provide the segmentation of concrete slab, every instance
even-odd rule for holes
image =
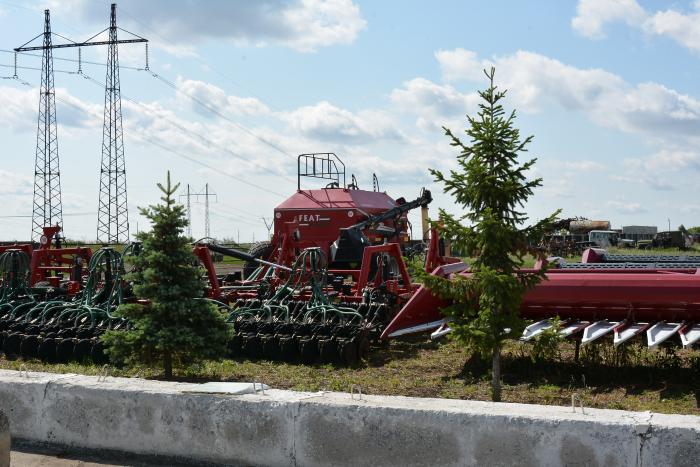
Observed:
[[[254,394],[258,392],[262,392],[270,389],[269,386],[259,383],[227,382],[210,382],[197,385],[198,387],[191,389],[184,389],[183,392],[188,393],[211,394],[226,394],[231,395]]]

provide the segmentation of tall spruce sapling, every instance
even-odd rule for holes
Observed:
[[[476,118],[467,116],[468,126],[465,131],[470,143],[464,143],[448,129],[443,127],[453,146],[460,150],[457,160],[458,168],[446,174],[438,170],[429,170],[436,180],[444,185],[443,191],[450,194],[466,213],[458,217],[441,210],[442,231],[451,239],[454,246],[466,256],[473,257],[470,276],[449,280],[433,276],[424,277],[425,284],[441,297],[450,299],[454,303],[443,311],[450,318],[454,337],[472,350],[492,359],[492,400],[501,401],[501,351],[504,340],[520,336],[525,324],[519,314],[519,307],[523,294],[544,278],[544,271],[525,273],[520,271],[524,255],[529,254],[542,255],[530,247],[532,240],[539,240],[547,228],[554,222],[559,211],[525,228],[528,218],[522,209],[535,188],[541,185],[542,179],[528,180],[527,174],[537,159],[522,162],[519,158],[532,140],[532,135],[521,141],[519,130],[514,127],[515,110],[507,116],[500,102],[507,94],[494,85],[495,68],[485,72],[490,86],[479,94],[482,100]]]
[[[132,330],[107,332],[102,338],[108,354],[113,361],[131,363],[162,364],[165,378],[172,378],[173,366],[180,366],[210,359],[219,359],[225,354],[227,341],[232,333],[230,326],[214,305],[202,299],[204,295],[204,285],[188,239],[182,233],[187,224],[184,207],[176,202],[173,197],[180,184],[172,186],[169,171],[166,185],[157,184],[162,193],[161,203],[139,211],[152,222],[152,231],[137,233],[137,239],[142,242],[142,251],[134,260],[134,272],[127,279],[134,282],[134,294],[149,301],[148,305],[128,304],[119,307],[117,314],[128,319],[134,325]]]

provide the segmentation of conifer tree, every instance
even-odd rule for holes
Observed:
[[[453,245],[467,256],[474,258],[470,266],[471,275],[450,280],[432,276],[424,278],[425,284],[441,297],[450,299],[453,304],[443,311],[450,318],[454,337],[472,350],[492,359],[492,400],[501,400],[501,348],[506,339],[520,337],[525,323],[519,315],[519,306],[524,293],[544,278],[544,271],[526,273],[519,270],[527,253],[538,254],[531,246],[533,240],[539,240],[547,227],[553,223],[559,211],[545,219],[525,227],[528,218],[522,209],[535,188],[541,185],[542,179],[528,180],[527,174],[537,159],[522,162],[520,157],[532,140],[532,135],[521,141],[519,130],[514,127],[515,111],[507,115],[500,102],[506,94],[494,85],[495,69],[484,70],[490,86],[479,94],[482,100],[476,118],[467,116],[468,126],[465,132],[470,142],[464,143],[448,129],[443,127],[453,146],[461,150],[457,157],[458,169],[446,174],[438,170],[430,170],[436,181],[443,183],[443,191],[450,194],[466,214],[454,217],[441,209],[440,216],[444,226],[443,231],[452,241]]]
[[[157,184],[162,193],[162,203],[139,211],[152,222],[152,231],[138,233],[137,239],[142,242],[142,251],[134,260],[134,272],[128,279],[134,281],[134,295],[148,300],[148,304],[127,304],[119,307],[117,314],[128,319],[133,325],[133,329],[126,331],[110,331],[102,337],[106,350],[112,360],[130,363],[162,363],[165,379],[171,379],[173,367],[210,359],[218,359],[225,354],[227,340],[232,332],[224,317],[214,305],[202,299],[204,295],[204,287],[191,246],[182,231],[187,225],[184,207],[176,202],[173,197],[180,184],[172,186],[168,171],[166,186]]]

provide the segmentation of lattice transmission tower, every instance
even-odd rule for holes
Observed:
[[[118,49],[118,44],[142,42],[146,43],[146,55],[148,51],[148,40],[116,26],[116,4],[111,4],[110,23],[108,30],[108,53],[105,89],[102,154],[100,174],[100,185],[97,230],[97,241],[111,243],[123,243],[129,240],[129,229],[126,180],[126,167],[124,149]],[[134,37],[126,40],[118,40],[118,29]],[[90,43],[97,35],[85,42]]]
[[[116,4],[111,4],[110,27],[84,41],[78,43],[59,35],[69,43],[52,44],[52,36],[57,34],[51,32],[49,10],[45,10],[44,32],[23,45],[14,49],[17,53],[42,50],[42,72],[37,137],[32,225],[32,239],[37,239],[42,233],[42,227],[57,224],[63,227],[58,146],[52,49],[108,45],[108,62],[105,89],[105,104],[98,218],[98,240],[113,243],[128,241],[128,215],[126,201],[126,176],[124,154],[118,55],[117,44],[136,43],[148,43],[146,39],[116,26]],[[118,40],[117,29],[134,37]],[[43,36],[43,43],[40,47],[28,45]],[[108,31],[108,40],[98,40],[97,37]]]
[[[206,183],[204,189],[200,192],[196,193],[192,193],[189,184],[187,184],[187,193],[180,195],[180,199],[186,198],[186,202],[188,225],[186,232],[187,236],[192,236],[192,223],[191,206],[192,202],[199,204],[204,203],[204,213],[205,217],[204,222],[204,234],[205,238],[209,238],[211,236],[210,213],[210,199],[213,198],[213,202],[217,202],[217,195],[215,192],[211,191],[208,183]]]
[[[105,80],[105,97],[102,152],[100,175],[100,183],[97,234],[98,241],[112,243],[121,243],[129,240],[129,227],[127,201],[126,170],[124,151],[118,53],[118,38],[116,22],[116,5],[112,3],[111,7],[106,82]]]
[[[42,52],[41,78],[35,161],[31,240],[38,240],[43,233],[43,227],[56,225],[63,226],[59,157],[57,141],[57,128],[52,49],[53,49],[49,10],[44,11],[44,32],[30,41],[31,42],[43,35],[43,45],[39,48]],[[25,50],[21,47],[14,51]]]

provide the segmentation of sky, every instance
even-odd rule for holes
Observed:
[[[117,23],[123,29],[149,39],[149,72],[143,44],[121,45],[119,50],[129,211],[131,233],[149,228],[137,209],[159,201],[157,186],[170,170],[172,179],[201,193],[207,183],[216,196],[209,204],[212,236],[243,241],[265,238],[274,207],[296,190],[296,156],[303,153],[334,152],[363,188],[372,189],[372,175],[377,174],[381,190],[396,198],[416,199],[422,186],[434,192],[433,213],[439,207],[458,214],[461,210],[431,177],[427,168],[449,170],[456,167],[455,152],[441,127],[462,135],[479,102],[478,91],[487,87],[483,69],[496,66],[496,85],[508,91],[504,107],[517,110],[516,127],[534,139],[523,159],[538,158],[530,176],[544,181],[525,209],[533,221],[561,208],[563,216],[610,220],[615,229],[627,225],[700,225],[700,201],[695,198],[695,182],[700,170],[700,1],[584,0],[481,1],[237,0],[122,0],[117,4]],[[65,236],[90,242],[96,235],[107,48],[82,49],[82,75],[77,74],[77,49],[55,50],[58,134]],[[0,79],[0,241],[30,238],[37,115],[40,56],[18,55],[18,79]],[[43,32],[43,9],[51,9],[52,31],[74,41],[84,40],[108,26],[110,2],[98,0],[0,1],[0,77],[12,78],[13,50]],[[192,203],[192,236],[204,237],[204,203]]]

